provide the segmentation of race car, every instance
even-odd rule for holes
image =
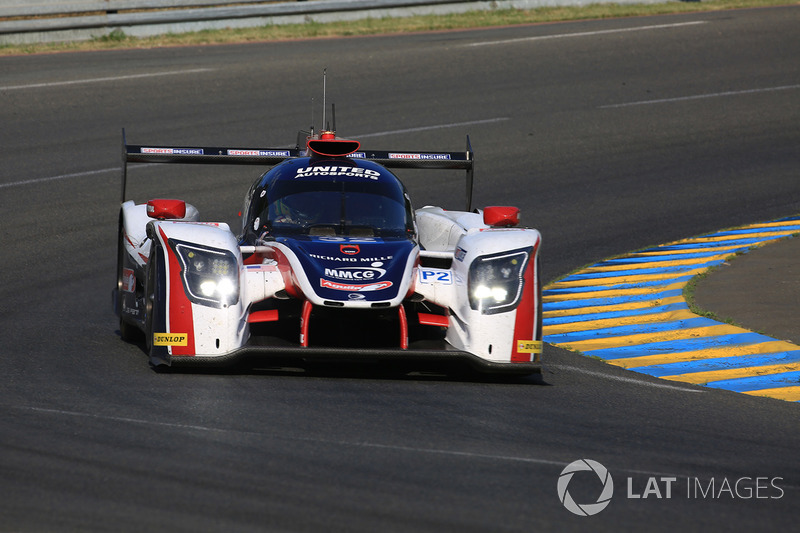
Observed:
[[[256,357],[280,365],[370,361],[407,364],[424,368],[456,362],[483,373],[530,374],[541,372],[542,334],[540,259],[541,234],[536,230],[519,227],[519,209],[505,205],[472,210],[473,154],[468,137],[466,152],[367,151],[356,141],[338,138],[333,131],[301,133],[295,149],[128,145],[123,131],[122,200],[119,216],[117,282],[112,295],[122,340],[143,341],[152,366],[159,369],[182,366],[229,365]],[[248,164],[269,167],[246,192],[241,229],[235,234],[226,223],[202,221],[197,209],[183,200],[156,198],[140,204],[125,199],[128,163]],[[454,211],[428,206],[414,210],[405,185],[390,169],[449,169],[466,170],[466,211]]]

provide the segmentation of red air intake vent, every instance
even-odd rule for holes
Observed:
[[[308,142],[308,148],[313,152],[319,155],[331,157],[337,157],[349,155],[356,151],[360,148],[360,142],[351,140],[337,139],[332,132],[323,132],[320,139],[310,139]]]

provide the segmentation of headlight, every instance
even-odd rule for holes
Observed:
[[[521,297],[524,284],[524,273],[530,256],[531,248],[523,249],[482,256],[475,259],[470,266],[468,282],[469,298],[471,308],[479,311],[483,314],[494,314],[512,310],[517,306]]]
[[[179,242],[170,241],[181,263],[181,275],[186,294],[193,303],[214,307],[223,307],[234,304],[239,300],[239,275],[236,257],[229,251],[210,248]]]

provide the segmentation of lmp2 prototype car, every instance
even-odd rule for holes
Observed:
[[[473,154],[467,138],[467,152],[384,152],[360,150],[360,142],[338,139],[332,131],[300,135],[295,149],[128,145],[123,138],[122,204],[119,217],[117,283],[112,294],[123,340],[143,339],[153,367],[227,365],[253,356],[296,367],[321,361],[400,361],[425,368],[456,361],[484,373],[530,374],[541,372],[541,284],[539,264],[540,232],[518,227],[518,208],[495,206],[472,211]],[[246,192],[241,232],[236,236],[225,223],[201,222],[197,209],[180,199],[153,199],[140,205],[125,199],[128,162],[244,164],[270,166]],[[467,201],[466,211],[449,211],[433,206],[413,210],[406,187],[388,168],[466,169]]]

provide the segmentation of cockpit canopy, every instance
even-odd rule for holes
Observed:
[[[263,175],[251,189],[246,200],[243,240],[254,242],[261,238],[296,235],[354,237],[405,238],[413,235],[413,213],[405,188],[396,176],[381,166],[371,162],[339,158],[312,162],[310,158],[299,158],[282,163]]]

